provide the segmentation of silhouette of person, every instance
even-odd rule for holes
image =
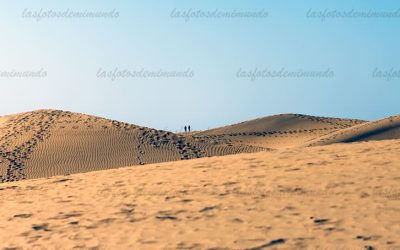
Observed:
[[[188,127],[184,126],[185,134],[187,132],[187,128]]]
[[[191,129],[190,124],[188,127],[188,131],[190,134]]]

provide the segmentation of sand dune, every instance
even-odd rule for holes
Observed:
[[[334,143],[356,142],[374,140],[400,139],[400,116],[393,116],[387,118],[371,122],[365,123],[345,129],[340,130],[325,136],[320,137],[306,144],[309,146],[322,145],[326,145]]]
[[[0,181],[3,182],[65,174],[91,171],[133,165],[140,165],[152,163],[197,158],[207,156],[231,154],[247,152],[256,152],[268,149],[242,144],[231,145],[221,140],[216,140],[211,143],[182,135],[178,135],[170,132],[157,130],[83,114],[54,110],[40,110],[4,117],[0,121]]]
[[[351,119],[344,119],[321,117],[312,116],[297,114],[284,114],[266,117],[218,128],[196,133],[196,136],[210,138],[222,138],[231,140],[233,143],[238,142],[242,142],[251,145],[272,148],[290,147],[297,146],[304,144],[305,142],[336,131],[363,123],[366,121]]]
[[[339,142],[348,142],[362,140],[399,138],[399,117],[393,117],[374,122],[369,122],[352,119],[344,119],[320,117],[296,114],[285,114],[261,118],[219,128],[187,134],[175,134],[171,132],[153,129],[88,115],[58,110],[39,110],[35,111],[0,117],[0,182],[16,181],[20,180],[93,171],[119,167],[198,158],[205,157],[275,150],[281,148],[329,144]]]
[[[400,196],[399,184],[400,178],[400,117],[396,116],[372,122],[348,119],[328,118],[294,114],[286,114],[257,119],[219,128],[185,134],[176,134],[88,115],[57,110],[40,110],[0,117],[0,182],[0,190],[1,209],[0,242],[1,249],[196,249],[375,249],[400,249]]]
[[[400,139],[359,143],[337,144],[325,146],[288,148],[264,152],[207,158],[131,167],[1,184],[0,189],[1,210],[0,245],[1,249],[72,249],[76,248],[89,249],[400,249],[400,189]]]

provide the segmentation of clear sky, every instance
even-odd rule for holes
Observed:
[[[60,109],[96,115],[150,127],[175,131],[189,123],[194,129],[205,129],[278,113],[299,113],[326,116],[357,118],[371,120],[400,113],[400,61],[400,1],[371,0],[345,1],[305,1],[291,0],[273,1],[213,0],[191,1],[104,1],[96,0],[42,1],[0,0],[0,115],[46,108]],[[113,80],[109,77],[99,77],[99,70],[111,71],[115,69],[134,71],[191,72],[190,77],[120,77]],[[288,77],[283,75],[272,77],[238,77],[238,71],[250,72],[256,70],[261,71],[315,72],[330,71],[329,77]],[[115,12],[113,17],[84,18],[59,16],[32,18],[41,8],[43,12]],[[200,15],[214,10],[218,13],[263,12],[264,16],[220,18],[212,15]],[[18,77],[11,72],[36,72],[40,70],[46,74],[41,77]],[[187,19],[176,16],[186,11],[197,12],[198,17]],[[382,14],[363,18],[354,14],[370,12]],[[391,78],[381,76],[390,72]],[[321,16],[326,9],[325,18]]]

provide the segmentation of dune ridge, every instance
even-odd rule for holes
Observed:
[[[214,129],[184,134],[177,134],[167,131],[154,129],[89,115],[58,110],[38,110],[0,117],[0,182],[6,182],[107,169],[120,167],[199,158],[234,154],[276,150],[282,148],[324,145],[341,142],[353,142],[367,140],[394,139],[400,138],[399,126],[400,122],[399,116],[390,117],[382,120],[371,122],[353,119],[345,119],[311,116],[299,114],[284,114],[260,118]]]
[[[0,182],[16,181],[24,179],[46,177],[56,175],[91,171],[133,165],[141,165],[158,162],[193,159],[208,156],[232,154],[247,152],[257,152],[269,149],[243,144],[230,145],[227,141],[218,140],[211,143],[188,136],[176,134],[166,131],[158,130],[87,115],[57,110],[39,110],[37,111],[29,112],[3,117],[0,124]]]
[[[251,145],[274,148],[290,147],[299,146],[308,141],[339,130],[351,127],[356,125],[365,123],[366,121],[354,119],[345,119],[324,117],[320,117],[298,114],[280,114],[256,119],[235,124],[196,133],[196,136],[201,136],[211,138],[220,138],[229,139],[235,142],[244,142]]]
[[[374,140],[381,140],[400,139],[400,116],[392,116],[390,117],[370,122],[364,123],[331,133],[325,136],[315,139],[307,144],[307,146],[326,145],[337,143],[344,143],[365,141]]]
[[[0,181],[0,196],[1,204],[0,249],[261,249],[399,249],[400,221],[399,212],[400,188],[400,116],[395,116],[371,122],[358,120],[318,117],[295,114],[285,114],[257,119],[214,129],[184,134],[177,134],[88,115],[58,110],[40,110],[0,117]]]

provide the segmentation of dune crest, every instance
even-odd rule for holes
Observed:
[[[400,116],[392,116],[390,117],[370,122],[364,123],[344,129],[335,132],[321,137],[314,140],[306,144],[307,146],[326,145],[337,143],[342,143],[357,142],[375,140],[381,140],[400,139]]]
[[[241,144],[233,145],[221,140],[217,140],[212,143],[188,136],[176,134],[166,131],[158,130],[87,115],[57,110],[40,110],[3,117],[0,121],[0,182],[15,181],[25,179],[36,178],[114,168],[132,165],[142,165],[152,163],[190,159],[210,156],[262,151],[267,149],[250,145]]]
[[[120,167],[199,158],[205,157],[275,150],[279,148],[284,148],[331,144],[339,142],[352,142],[365,140],[395,139],[400,137],[399,127],[400,121],[399,116],[389,118],[373,122],[368,122],[360,120],[320,117],[297,114],[283,114],[256,119],[218,128],[185,134],[177,134],[167,131],[158,130],[94,116],[58,110],[39,110],[0,117],[0,182],[16,181],[20,180],[93,171]]]
[[[212,138],[220,138],[229,139],[235,142],[243,142],[252,145],[273,148],[279,148],[300,146],[307,141],[320,137],[324,135],[360,124],[367,122],[361,120],[320,117],[298,114],[283,114],[260,118],[231,125],[200,132],[195,136],[204,136]]]
[[[396,116],[372,122],[291,114],[266,117],[214,129],[183,134],[177,134],[88,115],[57,110],[40,110],[0,117],[0,181],[14,183],[0,183],[1,217],[3,221],[0,231],[0,249],[76,249],[277,249],[398,249],[400,245],[399,189],[400,173],[400,117]]]

